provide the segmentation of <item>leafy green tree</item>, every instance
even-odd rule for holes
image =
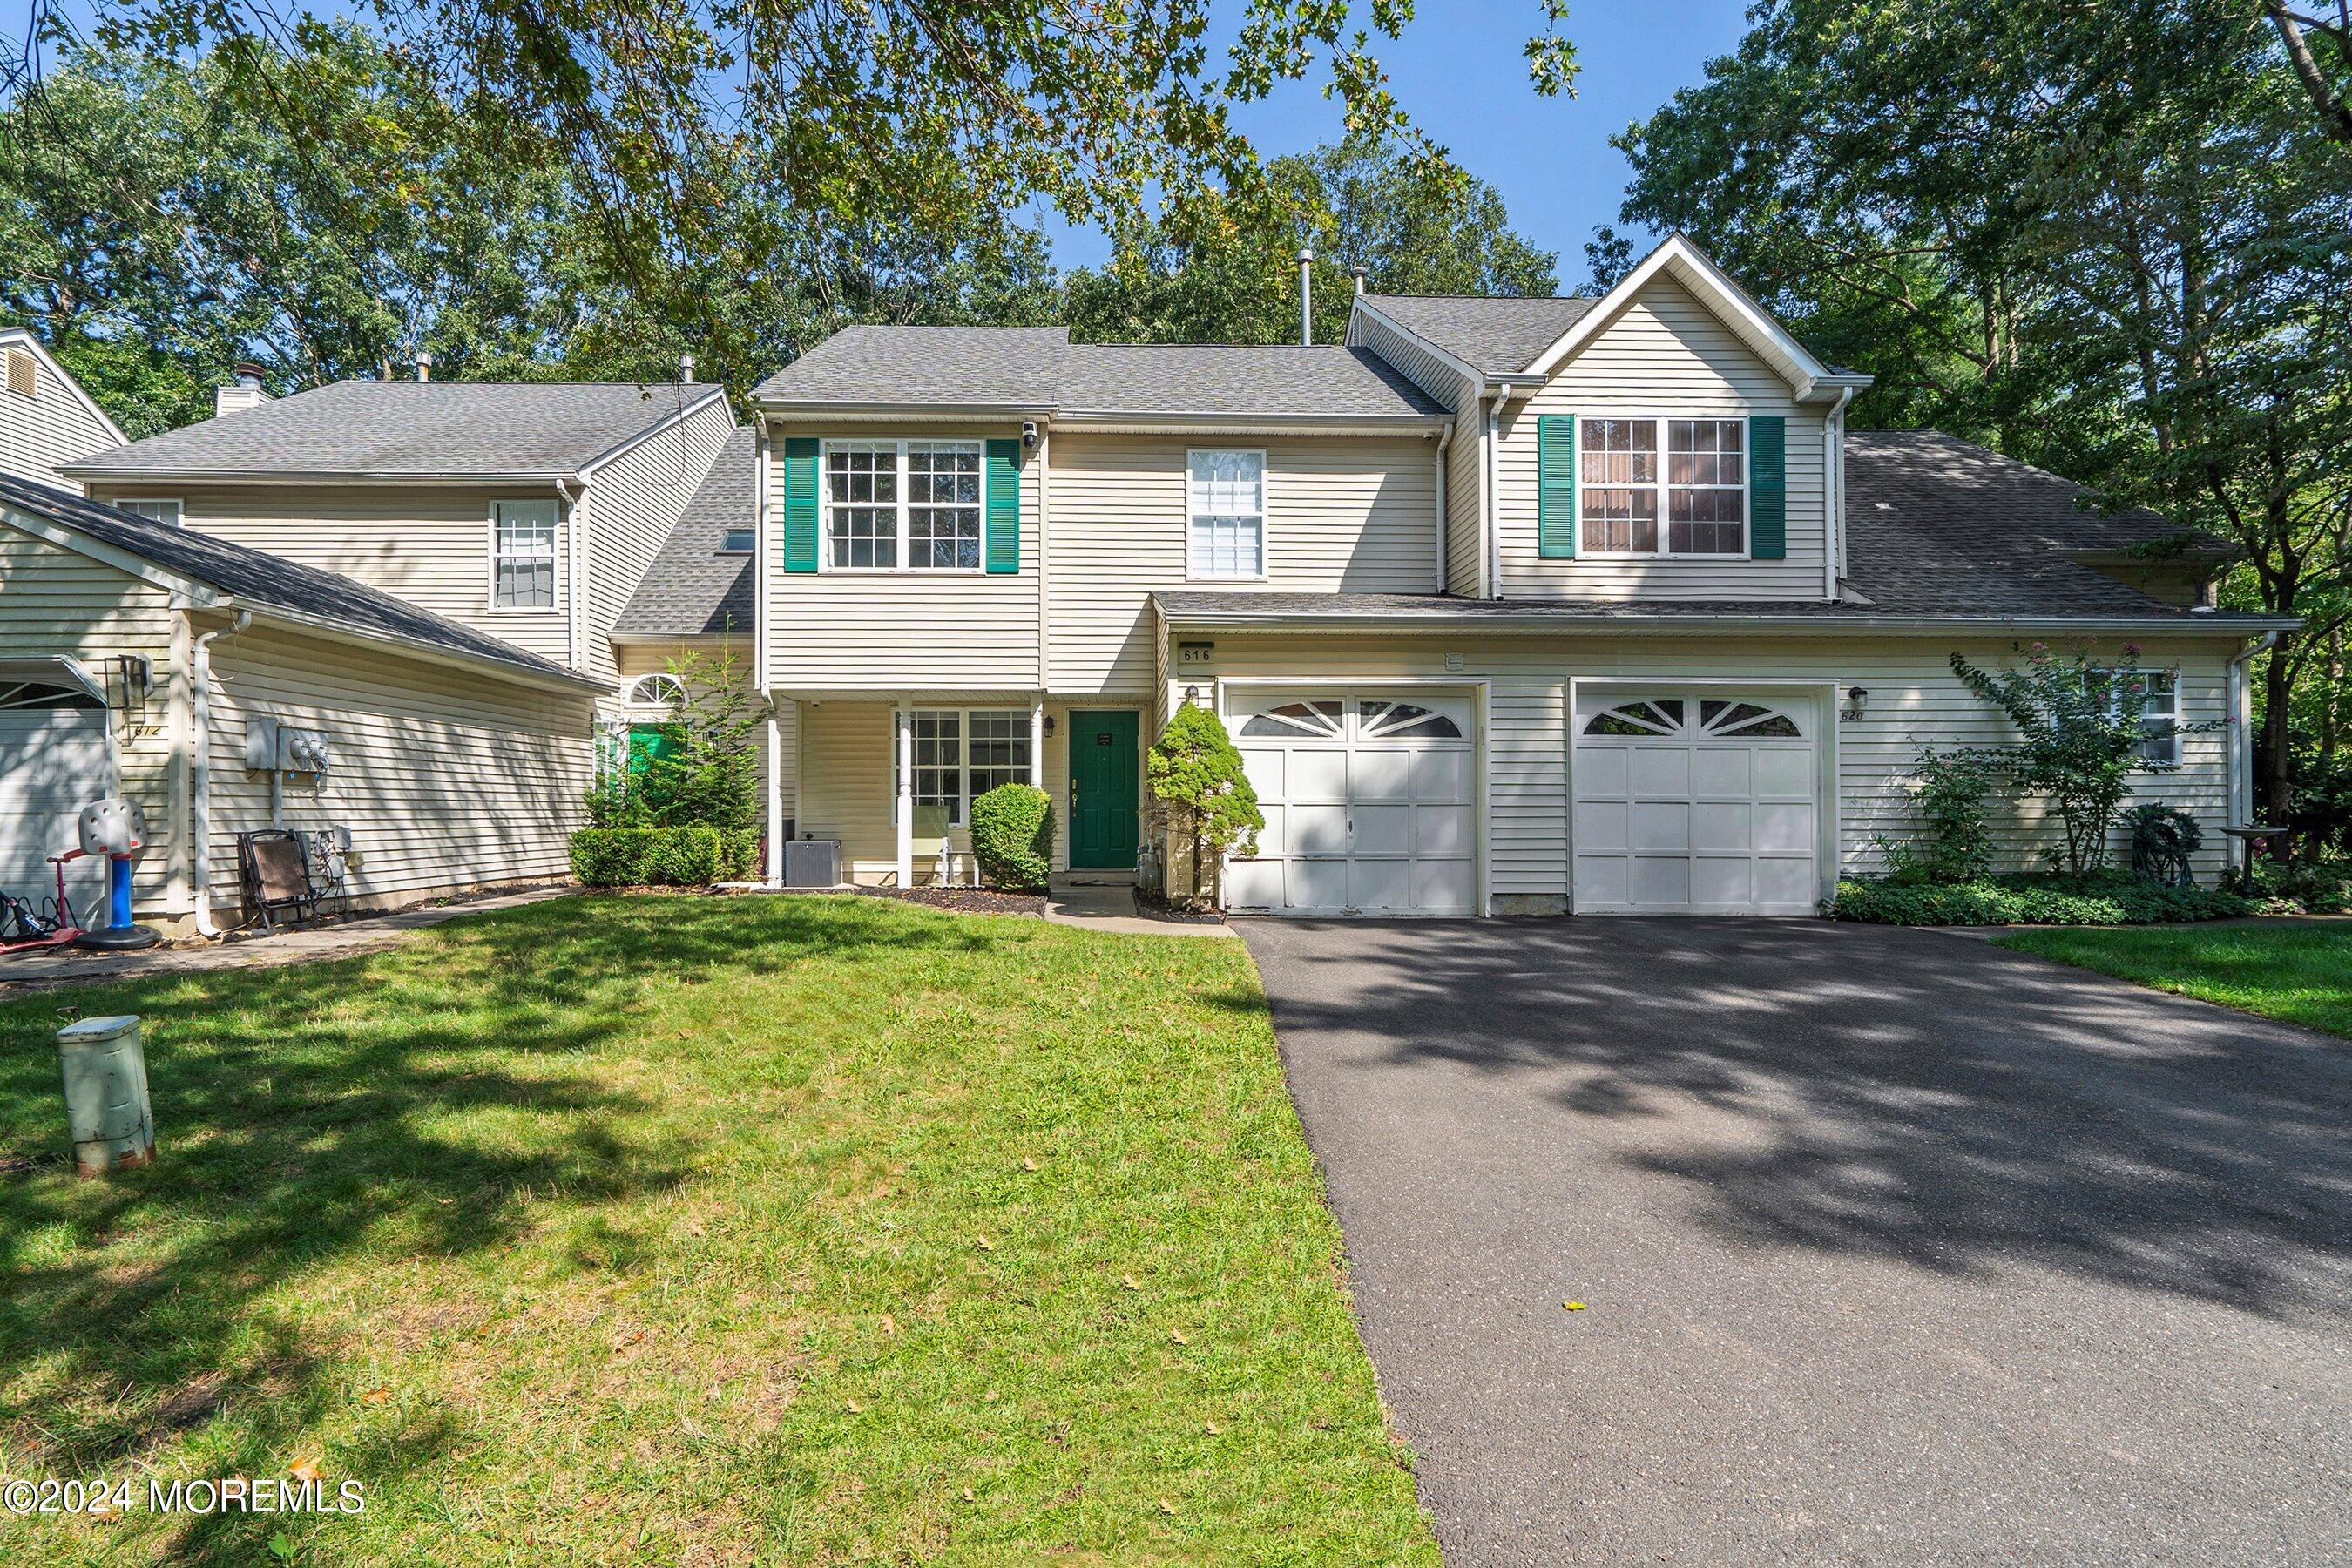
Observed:
[[[1197,908],[1213,907],[1213,892],[1224,856],[1252,854],[1265,823],[1239,753],[1216,713],[1190,703],[1179,707],[1148,752],[1146,771],[1152,795],[1169,825],[1171,853],[1181,844],[1189,855],[1189,903]]]
[[[2147,504],[2232,541],[2242,557],[2231,600],[2281,615],[2320,614],[2266,662],[2258,767],[2267,815],[2284,816],[2292,794],[2290,717],[2315,647],[2341,623],[2335,605],[2352,579],[2352,475],[2337,458],[2352,438],[2352,151],[2325,139],[2269,21],[2239,0],[2167,0],[2134,6],[2080,6],[2064,0],[1769,0],[1734,55],[1620,142],[1635,166],[1623,216],[1690,234],[1769,300],[1822,353],[1879,377],[1852,413],[1857,427],[1936,426],[2089,483],[2109,501]]]
[[[2046,798],[2063,825],[2063,847],[2053,855],[2053,868],[2078,879],[2104,868],[2111,834],[2130,792],[2131,773],[2173,772],[2177,764],[2143,755],[2144,742],[2196,729],[2169,720],[2149,722],[2145,713],[2149,683],[2139,673],[2136,647],[2113,664],[2095,665],[2085,652],[2061,658],[2037,641],[2022,668],[1987,671],[1957,652],[1950,656],[1950,667],[1970,691],[2004,712],[2021,736],[2014,745],[1972,749],[1958,757],[2001,779],[2020,795]]]
[[[1297,254],[1307,244],[1316,254],[1315,326],[1318,342],[1341,342],[1351,297],[1350,268],[1361,266],[1374,292],[1547,295],[1557,288],[1556,257],[1538,249],[1510,227],[1502,197],[1492,186],[1391,144],[1361,137],[1270,163],[1262,184],[1239,194],[1204,195],[1117,233],[1117,254],[1104,268],[1075,271],[1067,279],[1066,315],[1076,338],[1090,342],[1297,342]]]

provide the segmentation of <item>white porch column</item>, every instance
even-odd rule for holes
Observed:
[[[771,887],[782,887],[783,880],[783,816],[782,781],[782,749],[780,719],[774,708],[772,696],[765,725],[766,758],[767,853],[764,879]]]
[[[1044,788],[1045,703],[1042,695],[1033,703],[1030,741],[1031,760],[1029,783],[1034,787]]]
[[[913,752],[911,714],[903,703],[894,712],[898,784],[896,818],[897,827],[897,882],[901,889],[913,886]]]

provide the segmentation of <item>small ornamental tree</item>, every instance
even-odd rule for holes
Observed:
[[[1146,770],[1154,796],[1166,815],[1170,829],[1171,858],[1179,841],[1189,841],[1192,907],[1203,909],[1213,905],[1203,876],[1204,864],[1213,879],[1226,854],[1253,854],[1257,834],[1266,826],[1239,753],[1214,711],[1188,703],[1177,710],[1150,750]]]
[[[2110,837],[2130,789],[2130,773],[2172,772],[2178,764],[2147,757],[2140,752],[2144,742],[2206,726],[2183,726],[2169,719],[2150,721],[2145,711],[2151,683],[2138,669],[2138,647],[2126,645],[2122,661],[2095,666],[2085,652],[2061,658],[2036,641],[2023,668],[1988,672],[1954,652],[1949,662],[1956,675],[1979,697],[2000,709],[2021,733],[2016,745],[1978,749],[1969,753],[2020,793],[2049,798],[2063,827],[2063,849],[2051,856],[2056,868],[2078,879],[2104,868]]]

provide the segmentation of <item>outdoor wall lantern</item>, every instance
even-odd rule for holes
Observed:
[[[1843,713],[1843,718],[1849,721],[1859,721],[1865,716],[1867,694],[1866,689],[1857,686],[1847,689]]]

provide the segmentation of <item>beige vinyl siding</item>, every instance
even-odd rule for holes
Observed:
[[[1507,405],[1497,454],[1497,522],[1502,597],[1535,599],[1587,598],[1821,599],[1824,596],[1826,420],[1823,410],[1798,406],[1786,382],[1681,285],[1662,276],[1650,283],[1530,399]],[[1701,417],[1780,416],[1787,420],[1786,559],[1777,561],[1567,560],[1539,558],[1537,552],[1537,419],[1547,414]]]
[[[302,563],[343,574],[563,665],[570,663],[568,522],[559,521],[555,609],[543,611],[491,610],[491,502],[496,499],[557,500],[551,489],[351,485],[173,486],[143,481],[99,487],[101,500],[120,495],[175,496],[184,502],[184,525]]]
[[[107,660],[126,654],[151,659],[155,687],[136,723],[111,715],[118,790],[141,805],[148,818],[149,847],[134,864],[134,903],[142,916],[184,912],[192,906],[182,851],[186,759],[175,728],[175,709],[184,695],[184,650],[174,650],[177,620],[167,592],[121,570],[0,523],[0,657],[74,657],[97,679],[105,679]]]
[[[1453,439],[1446,452],[1445,503],[1447,511],[1445,590],[1469,597],[1478,593],[1482,543],[1479,507],[1484,432],[1475,381],[1453,368],[1406,334],[1358,310],[1349,316],[1348,342],[1368,348],[1454,415]]]
[[[1494,897],[1565,898],[1569,891],[1569,744],[1565,718],[1569,680],[1802,682],[1867,689],[1865,718],[1836,723],[1841,865],[1849,874],[1880,866],[1875,837],[1902,837],[1916,826],[1904,780],[1924,745],[1996,744],[2010,737],[2005,720],[1969,694],[1948,667],[1952,650],[1993,668],[2021,658],[2006,638],[1658,637],[1603,638],[1496,637],[1252,637],[1226,630],[1217,634],[1214,676],[1341,682],[1412,677],[1489,683],[1487,822]],[[2136,775],[2135,796],[2174,805],[2198,817],[2207,835],[2196,870],[2208,883],[2223,869],[2228,789],[2223,731],[2218,727],[2182,736],[2178,773]],[[2184,723],[2218,725],[2225,717],[2227,662],[2237,647],[2230,640],[2141,638],[2143,667],[2179,668]],[[2032,868],[2059,831],[2037,806],[1994,814],[2000,854],[2005,868]],[[2119,640],[2092,645],[2095,655],[2118,656]],[[1462,655],[1461,669],[1445,668],[1447,652]],[[1200,676],[1179,673],[1171,688]]]
[[[787,573],[782,567],[783,442],[788,433],[830,440],[985,440],[1019,437],[1018,424],[771,428],[767,440],[768,621],[772,686],[784,690],[890,690],[911,687],[1034,690],[1040,686],[1038,521],[1040,462],[1034,451],[1024,458],[1021,491],[1021,570],[1016,574],[935,571]],[[1054,462],[1059,463],[1063,440],[1055,439]],[[825,551],[821,513],[819,551]]]
[[[749,689],[753,680],[753,651],[750,637],[740,637],[731,640],[714,638],[682,639],[670,644],[623,644],[614,649],[616,668],[613,678],[621,689],[614,698],[600,705],[606,715],[625,721],[630,713],[625,703],[630,685],[643,675],[668,672],[692,651],[711,661],[731,649],[738,684]],[[782,700],[776,705],[780,721],[782,767],[780,773],[785,816],[794,816],[794,764],[797,750],[798,704]],[[760,826],[765,831],[766,741],[764,728],[758,738],[761,752],[760,783]]]
[[[1434,584],[1438,563],[1435,444],[1431,437],[1218,438],[1064,432],[1055,438],[1052,479],[1051,689],[1058,694],[1112,693],[1141,699],[1153,689],[1153,649],[1148,597],[1157,589],[1428,594]],[[1265,579],[1261,583],[1187,580],[1188,451],[1211,447],[1265,451]]]
[[[712,461],[735,427],[727,400],[719,397],[593,471],[587,488],[588,589],[584,647],[588,672],[610,679],[619,670],[608,636],[679,516],[709,471]],[[682,389],[656,390],[656,409]],[[746,515],[741,525],[751,527],[754,520]]]
[[[91,413],[76,393],[35,353],[35,396],[27,398],[0,387],[0,471],[81,493],[80,484],[58,473],[58,466],[120,445],[119,437]]]
[[[593,773],[591,697],[538,690],[467,670],[409,658],[391,650],[256,627],[212,644],[212,878],[216,907],[235,907],[237,894],[236,834],[269,826],[268,775],[244,769],[247,721],[257,714],[329,732],[332,764],[319,792],[293,778],[282,786],[282,826],[305,830],[345,824],[362,863],[351,873],[355,903],[410,902],[421,896],[508,881],[568,877],[568,836],[584,822],[583,797]]]

